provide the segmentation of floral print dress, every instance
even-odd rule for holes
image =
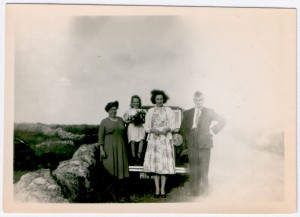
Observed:
[[[156,135],[151,133],[151,135],[149,138],[143,166],[143,170],[146,172],[160,174],[174,174],[175,172],[174,148],[171,140],[167,136],[163,135]],[[153,113],[151,120],[152,127],[157,129],[161,131],[163,128],[167,127],[167,113],[165,107],[157,107]]]

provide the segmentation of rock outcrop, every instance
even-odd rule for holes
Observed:
[[[14,186],[14,198],[19,201],[24,202],[30,202],[51,203],[66,203],[69,201],[62,196],[61,188],[56,182],[51,175],[51,171],[48,169],[41,169],[34,172],[31,172],[24,175],[21,178]]]
[[[61,127],[54,129],[45,124],[39,123],[33,124],[29,124],[25,123],[27,124],[15,124],[14,129],[17,130],[41,133],[47,136],[56,136],[56,135],[62,139],[75,140],[79,140],[84,138],[86,136],[83,134],[79,135],[64,131]]]
[[[14,185],[14,193],[15,199],[24,202],[60,203],[63,202],[86,202],[93,193],[93,177],[100,175],[96,172],[97,144],[84,145],[80,146],[71,159],[61,162],[55,170],[51,173],[50,169],[41,169],[34,172],[30,172],[22,176],[20,180]]]
[[[62,188],[63,194],[71,201],[76,202],[85,201],[85,199],[89,197],[89,195],[93,190],[91,183],[91,177],[96,165],[96,157],[97,144],[92,144],[88,145],[84,145],[80,146],[78,150],[76,151],[71,159],[60,163],[56,170],[53,171],[53,175],[55,176],[57,181]]]
[[[85,135],[81,134],[83,135],[78,135],[68,132],[64,131],[62,128],[58,128],[54,130],[50,133],[54,135],[57,134],[60,138],[65,139],[75,140],[79,140],[85,137]]]
[[[36,155],[39,156],[43,154],[51,153],[55,154],[60,155],[71,152],[75,153],[74,152],[76,148],[73,141],[69,140],[65,141],[62,140],[58,141],[52,141],[40,143],[35,146],[33,146],[33,150],[34,150]]]

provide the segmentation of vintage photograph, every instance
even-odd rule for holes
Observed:
[[[5,30],[5,103],[4,190],[3,207],[6,212],[76,212],[80,213],[101,212],[164,213],[294,213],[296,209],[296,9],[280,8],[249,8],[81,5],[7,4]]]

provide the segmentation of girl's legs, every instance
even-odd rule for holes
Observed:
[[[135,141],[131,141],[131,148],[132,158],[136,158],[135,151]]]
[[[135,141],[131,141],[131,157],[132,155],[131,161],[133,165],[137,165],[138,164],[138,160],[136,156],[135,145]]]
[[[160,176],[158,175],[154,175],[155,189],[155,195],[159,195],[160,194],[159,181]]]
[[[165,191],[166,177],[165,175],[161,175],[161,193],[160,191],[161,195],[165,195]]]
[[[140,140],[138,148],[138,152],[137,156],[139,161],[141,161],[143,146],[143,144],[144,140],[142,140],[144,139]]]

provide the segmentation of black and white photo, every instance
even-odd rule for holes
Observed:
[[[5,210],[27,212],[96,212],[109,213],[105,206],[115,206],[118,212],[127,213],[287,213],[296,211],[296,10],[292,8],[267,8],[139,6],[97,5],[8,4],[6,8],[5,39],[5,113],[4,182],[6,187],[3,201]]]

